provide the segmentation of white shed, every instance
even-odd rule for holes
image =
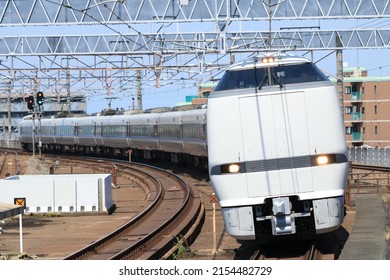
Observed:
[[[23,201],[25,208],[25,212],[35,213],[44,212],[101,212],[105,211],[112,213],[116,207],[112,199],[112,178],[111,174],[69,174],[65,175],[20,175],[10,177],[0,180],[0,202],[9,203],[13,204],[18,200]]]

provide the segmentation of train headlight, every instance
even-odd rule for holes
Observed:
[[[228,167],[229,174],[230,173],[236,173],[240,172],[240,165],[238,164],[230,164]]]
[[[265,57],[263,58],[262,59],[262,63],[272,63],[276,60],[275,59],[274,57]]]
[[[328,156],[324,155],[323,155],[316,157],[316,165],[324,165],[329,163],[329,161]]]
[[[241,164],[237,163],[234,163],[230,164],[226,164],[221,166],[221,172],[222,174],[231,173],[240,173],[241,171]]]
[[[334,163],[336,160],[335,155],[329,154],[331,155],[319,155],[315,157],[315,165],[318,166],[326,165],[332,163]]]

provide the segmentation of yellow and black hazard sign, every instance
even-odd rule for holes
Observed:
[[[26,198],[14,198],[14,204],[19,206],[23,206],[25,209],[26,205]]]

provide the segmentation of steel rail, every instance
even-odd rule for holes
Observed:
[[[156,178],[152,177],[144,171],[138,169],[134,169],[138,172],[142,173],[154,182],[156,186],[157,190],[157,194],[152,203],[146,208],[132,219],[126,223],[122,226],[116,229],[105,236],[99,239],[76,252],[73,253],[64,258],[64,260],[71,260],[80,259],[88,255],[93,253],[97,248],[102,246],[111,240],[116,236],[120,234],[138,222],[150,212],[153,208],[157,206],[162,197],[163,193],[163,189],[161,184]]]
[[[156,239],[163,230],[168,228],[168,226],[174,222],[183,212],[188,204],[190,200],[190,187],[185,181],[175,174],[171,173],[159,168],[155,168],[162,172],[166,173],[171,176],[175,177],[177,180],[181,182],[181,186],[185,188],[186,195],[181,206],[179,208],[172,216],[161,225],[129,247],[115,255],[110,258],[111,260],[128,259],[132,258],[136,255],[139,255],[142,250],[146,247],[146,244],[151,243]]]

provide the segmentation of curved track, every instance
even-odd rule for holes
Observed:
[[[149,190],[148,200],[150,203],[146,208],[130,221],[112,232],[78,251],[66,257],[65,259],[92,259],[96,260],[109,259],[156,259],[160,258],[175,245],[176,239],[175,237],[185,233],[193,224],[199,215],[203,215],[199,196],[195,196],[189,186],[180,178],[172,173],[145,165],[133,164],[118,161],[114,161],[99,160],[99,169],[111,169],[114,162],[116,170],[123,176],[130,173],[145,184]],[[86,164],[86,160],[82,159],[77,165],[82,164]]]

